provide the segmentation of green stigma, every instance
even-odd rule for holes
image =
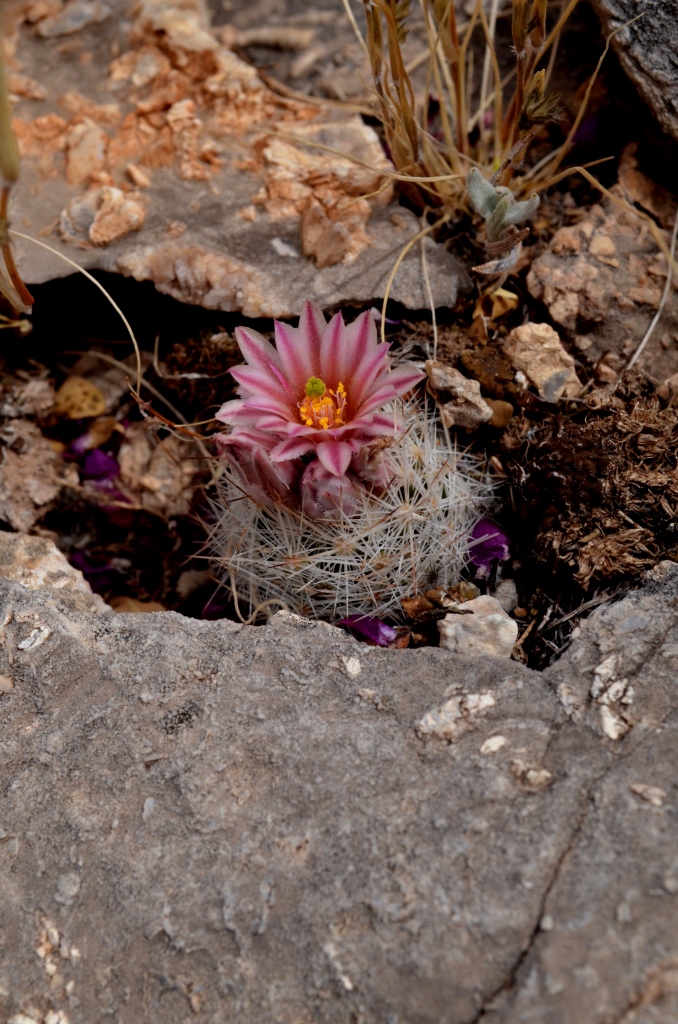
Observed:
[[[311,376],[308,380],[305,386],[305,393],[308,398],[313,399],[320,399],[325,395],[326,387],[324,383],[320,378]]]

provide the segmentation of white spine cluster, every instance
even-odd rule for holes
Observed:
[[[332,621],[350,614],[378,615],[397,620],[401,615],[400,599],[434,586],[454,584],[467,560],[468,535],[491,501],[494,486],[477,457],[459,451],[454,443],[442,435],[438,418],[428,402],[405,409],[407,428],[404,436],[388,451],[397,471],[386,493],[379,497],[367,493],[358,513],[335,522],[309,519],[287,507],[263,508],[247,497],[225,466],[213,505],[215,520],[209,545],[214,562],[222,569],[226,587],[235,587],[238,598],[253,607],[277,601],[298,614]]]

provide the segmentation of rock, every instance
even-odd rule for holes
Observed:
[[[506,613],[510,613],[518,604],[518,594],[516,585],[514,579],[505,579],[498,584],[492,596],[497,600]]]
[[[544,302],[553,320],[564,329],[585,360],[600,370],[598,378],[608,383],[616,380],[640,343],[658,307],[666,280],[667,266],[647,223],[609,201],[605,206],[595,205],[581,222],[561,228],[554,236],[549,250],[534,261],[527,278],[528,288],[534,297]],[[678,300],[674,281],[662,318],[637,365],[662,381],[678,371]]]
[[[0,518],[16,530],[29,530],[47,510],[65,487],[76,488],[79,484],[79,476],[76,466],[65,462],[33,422],[23,419],[13,419],[0,426],[0,443],[2,447],[3,458],[0,464]]]
[[[459,371],[440,362],[430,360],[426,361],[426,370],[431,388],[436,392],[443,392],[442,396],[437,396],[441,420],[446,427],[457,426],[469,431],[475,430],[484,423],[490,420],[494,412],[481,396],[480,382],[465,377]]]
[[[51,18],[63,25],[67,7],[53,15],[50,4],[17,5],[6,27],[17,85],[15,127],[22,154],[22,174],[12,202],[12,217],[22,232],[39,238],[51,232],[50,245],[86,268],[113,271],[149,281],[179,300],[256,317],[297,315],[307,297],[326,307],[380,299],[399,253],[421,228],[414,214],[392,202],[392,189],[384,172],[391,168],[376,134],[358,115],[275,94],[252,68],[226,47],[210,29],[202,1],[107,0],[109,15],[99,25],[79,0],[78,19],[69,6],[69,42],[56,33]],[[436,306],[454,306],[459,291],[471,287],[467,271],[445,247],[426,242],[427,267]],[[419,247],[414,246],[395,275],[392,298],[410,308],[427,308],[430,303]],[[17,240],[17,259],[26,281],[37,283],[72,272],[72,268],[31,243]],[[63,46],[84,58],[63,60]]]
[[[29,591],[47,592],[51,589],[57,591],[61,601],[67,601],[68,607],[79,611],[108,612],[109,608],[99,595],[94,594],[80,571],[71,566],[53,542],[47,538],[19,533],[0,532],[0,577],[22,584]]]
[[[506,612],[498,600],[484,595],[463,604],[463,613],[449,613],[437,623],[440,636],[440,646],[454,652],[477,656],[488,655],[499,657],[510,657],[518,635],[518,625]]]
[[[126,430],[119,451],[120,479],[127,493],[142,507],[167,516],[184,515],[188,514],[204,461],[200,459],[201,452],[195,444],[180,439],[174,435],[170,435],[159,442],[157,432],[145,419],[131,424]]]
[[[492,413],[491,418],[487,421],[490,426],[500,429],[504,429],[510,422],[513,416],[514,409],[510,402],[502,400],[484,398],[485,403],[488,405]]]
[[[678,139],[678,103],[676,99],[678,80],[676,69],[678,62],[678,30],[674,3],[655,2],[649,5],[647,17],[637,18],[638,8],[634,0],[594,0],[594,5],[601,18],[604,35],[611,35],[611,42],[626,72],[635,84],[664,130]]]
[[[541,398],[548,402],[556,402],[562,397],[575,397],[581,392],[581,385],[574,368],[574,359],[564,348],[556,331],[547,324],[528,323],[513,329],[503,343],[503,350],[516,370],[522,371],[537,390]]]
[[[677,750],[678,567],[665,563],[649,574],[644,588],[594,611],[561,659],[544,674],[499,659],[458,656],[445,649],[385,650],[360,645],[342,631],[284,614],[267,628],[187,619],[175,613],[100,616],[72,606],[67,589],[30,590],[13,580],[0,580],[2,635],[0,701],[0,756],[6,782],[0,814],[0,894],[5,942],[0,970],[0,1012],[7,1021],[84,1024],[102,1019],[161,1020],[170,1024],[232,1020],[250,1024],[296,1019],[338,1024],[354,1017],[370,1024],[393,1020],[459,1024],[491,1015],[498,1024],[519,1024],[524,1020],[673,1022],[675,1002],[671,968],[678,956],[676,917],[678,823],[672,811]],[[599,710],[623,707],[628,732],[613,741],[600,729]],[[597,698],[623,680],[633,703],[601,704]]]

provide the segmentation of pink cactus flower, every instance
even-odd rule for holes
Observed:
[[[235,333],[246,364],[230,371],[238,383],[240,398],[226,403],[216,417],[231,427],[231,433],[217,435],[218,448],[240,476],[245,491],[254,499],[299,504],[309,516],[330,515],[333,508],[349,514],[360,490],[386,487],[386,462],[378,454],[381,439],[399,435],[404,427],[394,410],[383,411],[385,406],[412,388],[426,375],[414,367],[402,366],[391,369],[388,357],[389,345],[378,342],[375,322],[369,310],[347,327],[338,313],[328,325],[320,309],[307,301],[297,329],[283,323],[275,322],[275,347],[254,330],[239,327]]]

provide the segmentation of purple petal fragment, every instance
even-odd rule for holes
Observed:
[[[84,479],[97,480],[111,480],[119,474],[120,468],[118,461],[112,454],[102,451],[99,449],[94,449],[86,455],[82,468],[82,475]]]
[[[494,561],[507,561],[510,556],[509,538],[496,524],[489,520],[483,518],[473,528],[469,545],[469,554],[470,560],[479,570],[477,575],[481,577],[489,575]]]
[[[339,621],[336,625],[343,627],[354,636],[379,646],[386,647],[398,637],[397,630],[375,617],[363,615],[351,615]]]

